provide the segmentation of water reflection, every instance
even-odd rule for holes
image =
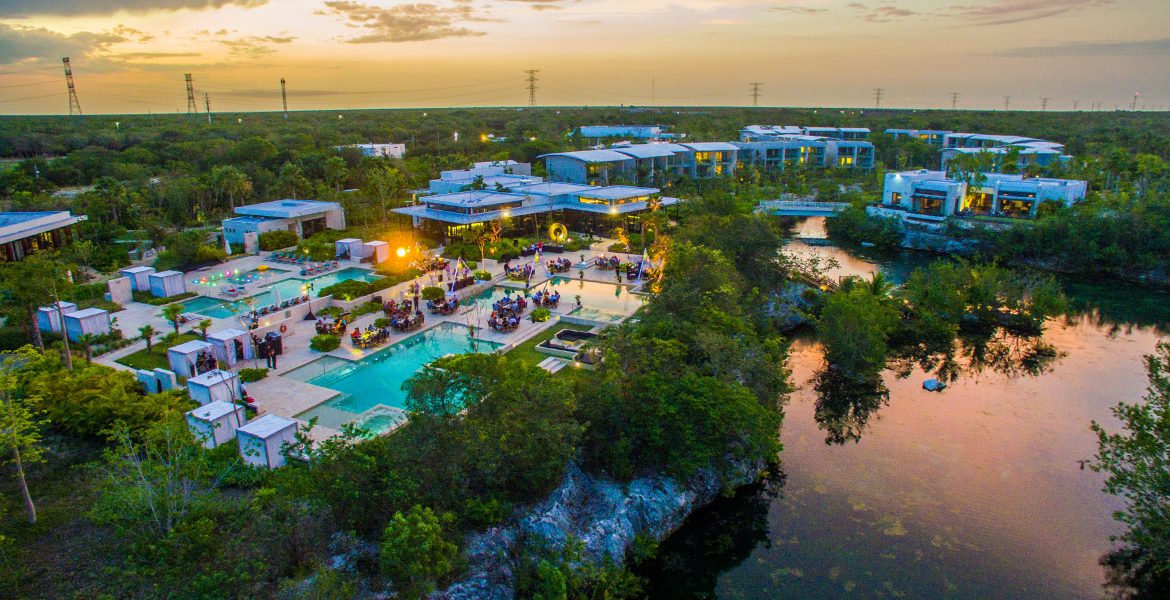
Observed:
[[[825,444],[843,444],[848,441],[859,442],[869,420],[877,410],[889,403],[889,391],[879,373],[860,378],[844,376],[834,369],[823,369],[817,374],[812,383],[817,395],[815,410],[815,420],[826,433]]]
[[[634,572],[647,579],[646,597],[678,600],[717,598],[716,585],[721,574],[738,566],[758,548],[770,548],[768,513],[770,504],[781,497],[786,477],[778,464],[770,470],[761,481],[741,488],[729,497],[722,497],[690,515],[680,531],[663,542],[654,558],[636,567]]]

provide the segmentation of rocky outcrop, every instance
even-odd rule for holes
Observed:
[[[776,324],[781,331],[789,331],[810,323],[813,305],[812,298],[822,294],[820,290],[809,285],[795,282],[789,282],[779,291],[769,295],[766,307],[767,314]]]
[[[457,600],[509,600],[515,597],[514,581],[517,568],[518,539],[535,540],[553,548],[561,548],[570,538],[583,541],[586,559],[601,562],[608,559],[621,566],[636,536],[647,536],[660,541],[677,529],[691,512],[714,499],[723,489],[742,485],[754,480],[763,469],[763,465],[743,465],[733,477],[726,479],[709,472],[701,473],[684,484],[672,478],[664,476],[641,478],[625,484],[587,474],[571,463],[561,485],[544,501],[527,512],[512,525],[493,529],[473,536],[468,545],[466,557],[470,567],[464,578],[444,591],[433,594],[432,599]]]

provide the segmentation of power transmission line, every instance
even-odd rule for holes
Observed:
[[[208,124],[211,124],[212,120],[210,105],[209,94],[205,92],[205,105],[207,117]]]
[[[196,114],[198,110],[195,99],[194,92],[192,74],[187,73],[184,74],[187,99],[187,111],[189,115]]]
[[[529,106],[536,106],[536,93],[537,87],[535,82],[539,80],[534,75],[540,71],[535,69],[532,69],[523,71],[527,74],[527,87],[529,95]]]
[[[957,101],[959,97],[959,92],[953,92],[950,94],[951,102],[951,109],[954,110],[957,108]]]
[[[753,106],[758,106],[758,102],[760,91],[760,86],[764,84],[761,82],[752,82],[749,84],[751,87],[751,94],[752,98]]]
[[[1041,100],[1041,110],[1042,112],[1046,112],[1049,102],[1050,98],[1046,97],[1042,97]]]
[[[83,114],[80,105],[77,95],[69,57],[63,57],[62,60],[67,85],[70,116],[75,114],[79,116]]]
[[[282,100],[284,117],[287,121],[288,115],[288,107],[286,89],[286,81],[283,77],[280,80]]]
[[[1010,103],[1012,99],[1012,96],[1008,95],[1009,96],[1004,96],[1004,109],[1005,111],[1009,110],[1010,106]]]
[[[880,108],[882,99],[885,91],[884,88],[876,88],[873,95],[875,102],[875,108]]]

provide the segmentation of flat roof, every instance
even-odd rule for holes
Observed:
[[[231,414],[235,411],[244,409],[244,407],[221,400],[217,400],[189,411],[186,414],[205,421],[214,421]]]
[[[673,144],[639,144],[626,146],[614,147],[612,149],[618,152],[629,155],[636,158],[650,158],[669,157],[675,155],[676,151],[666,146],[677,146]]]
[[[434,203],[467,207],[478,206],[486,206],[505,203],[523,201],[524,195],[508,192],[498,192],[487,190],[477,190],[475,191],[456,192],[445,194],[439,194],[427,196],[419,201],[423,203]]]
[[[649,188],[630,186],[608,186],[593,189],[581,192],[580,195],[591,198],[606,199],[620,199],[651,195],[659,192],[660,190],[656,188]]]
[[[148,278],[153,277],[163,278],[177,276],[175,275],[182,276],[183,274],[182,272],[174,270],[167,270],[148,274]]]
[[[554,182],[541,182],[516,186],[512,188],[512,193],[534,194],[539,195],[552,196],[570,194],[574,194],[593,189],[595,186],[568,183]]]
[[[172,347],[168,349],[168,353],[172,351],[182,354],[187,354],[204,350],[211,348],[213,346],[206,342],[199,340],[193,340]]]
[[[222,383],[230,382],[239,377],[234,372],[217,369],[213,369],[190,378],[187,380],[188,384],[193,383],[207,387]]]
[[[340,209],[339,203],[307,200],[284,199],[238,207],[234,211],[240,215],[274,218],[287,218],[307,216]]]
[[[104,314],[109,315],[108,311],[98,308],[88,308],[65,314],[64,317],[69,318],[77,318],[79,319]]]
[[[584,162],[603,162],[626,161],[633,159],[629,156],[613,150],[585,150],[583,151],[577,151],[545,154],[537,158],[559,157],[563,157],[575,159]]]
[[[31,212],[0,212],[0,243],[7,243],[68,226],[87,219],[84,215],[74,216],[68,211],[33,211]]]
[[[290,426],[296,426],[297,422],[293,420],[269,413],[238,428],[237,431],[260,438],[267,438],[286,429]]]
[[[679,144],[685,147],[699,152],[714,151],[738,151],[739,147],[727,142],[695,142],[693,143],[687,143]]]
[[[247,335],[248,332],[240,329],[233,328],[229,328],[208,333],[207,336],[208,339],[224,340],[231,339]]]

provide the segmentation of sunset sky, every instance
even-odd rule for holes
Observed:
[[[1165,109],[1170,103],[1170,9],[1169,0],[552,0],[434,0],[419,3],[357,0],[0,0],[0,114],[68,112],[60,57],[71,57],[81,106],[86,113],[185,111],[184,73],[192,72],[198,94],[209,93],[214,110],[278,110],[280,77],[288,79],[291,109],[528,104],[523,70],[540,68],[537,101],[542,105],[623,104],[704,105],[750,104],[749,82],[762,81],[761,106],[871,106],[874,88],[885,88],[883,106],[949,108],[951,91],[960,93],[959,108],[1003,108],[1003,96],[1012,96],[1011,108],[1039,109],[1041,96],[1051,98],[1049,109],[1129,106],[1136,91],[1139,107]]]

